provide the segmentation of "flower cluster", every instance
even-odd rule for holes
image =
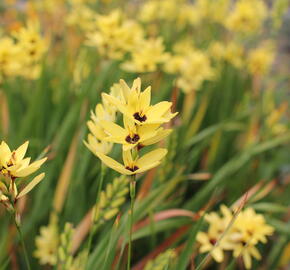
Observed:
[[[21,179],[30,175],[37,171],[46,160],[46,158],[41,159],[34,162],[30,164],[30,158],[24,158],[26,152],[28,147],[28,141],[15,150],[11,151],[8,145],[3,141],[2,141],[0,145],[0,202],[10,211],[15,212],[15,204],[18,199],[25,195],[29,192],[43,179],[45,174],[42,173],[33,178],[33,180],[23,188],[22,187]],[[19,188],[23,189],[19,193]]]
[[[239,0],[235,5],[233,12],[229,16],[226,21],[226,27],[233,31],[239,32],[245,34],[251,34],[257,32],[261,29],[262,24],[265,19],[267,15],[267,8],[262,0]]]
[[[12,37],[0,37],[0,81],[8,77],[12,77],[19,76],[23,77],[27,79],[36,79],[39,77],[41,70],[41,61],[43,56],[47,49],[47,41],[41,36],[39,23],[36,21],[29,21],[26,27],[22,27],[17,31],[13,33]]]
[[[182,52],[175,55],[172,55],[166,63],[164,67],[165,71],[169,73],[175,74],[179,74],[177,81],[177,86],[181,88],[185,92],[187,93],[193,90],[199,90],[203,82],[207,80],[212,80],[214,76],[214,70],[211,65],[210,58],[206,54],[201,51],[197,50],[198,49],[189,48],[186,53]]]
[[[151,96],[151,87],[147,87],[142,93],[141,88],[141,81],[139,77],[133,83],[131,89],[122,79],[119,85],[115,85],[113,89],[117,91],[117,94],[102,94],[103,104],[108,104],[108,106],[96,105],[102,108],[102,113],[98,112],[92,116],[93,121],[87,123],[92,134],[89,134],[87,146],[93,153],[101,159],[104,164],[124,175],[131,175],[143,172],[159,165],[162,159],[167,153],[166,149],[160,148],[153,150],[139,158],[138,151],[146,146],[154,144],[163,139],[170,134],[171,130],[162,128],[162,124],[170,121],[176,114],[171,113],[170,109],[173,103],[164,101],[150,106]],[[105,154],[110,151],[105,151],[100,145],[110,145],[114,143],[122,145],[123,153],[123,165]],[[105,110],[103,108],[109,108],[114,111],[113,115],[117,109],[123,115],[123,126],[114,123],[114,116],[112,119],[112,113]],[[104,116],[109,115],[109,117]]]
[[[89,32],[87,36],[87,44],[91,46],[97,47],[100,54],[110,59],[119,59],[123,58],[124,54],[129,51],[133,49],[136,45],[142,39],[143,33],[141,28],[135,21],[124,18],[123,14],[118,10],[113,10],[110,14],[106,15],[96,15],[96,30]],[[131,35],[133,31],[134,35]]]
[[[197,240],[200,244],[200,253],[209,252],[217,262],[222,262],[224,259],[224,251],[232,251],[234,257],[242,257],[246,268],[250,270],[252,263],[251,256],[258,260],[262,258],[256,246],[260,243],[266,243],[267,241],[266,237],[272,235],[274,230],[271,226],[267,225],[264,216],[260,214],[257,214],[253,208],[247,208],[239,213],[235,216],[231,210],[222,204],[221,209],[222,216],[215,212],[212,212],[206,215],[205,218],[209,225],[207,232],[199,232],[197,235]]]

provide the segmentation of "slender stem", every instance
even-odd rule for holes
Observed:
[[[20,225],[18,221],[17,223],[16,211],[14,214],[14,222],[18,232],[19,236],[23,251],[25,259],[26,266],[28,270],[31,270],[30,262],[29,261],[27,251],[23,237],[22,231]]]
[[[135,191],[136,183],[135,179],[136,175],[134,175],[131,177],[130,186],[130,200],[131,198],[130,207],[130,220],[129,237],[128,254],[127,270],[130,270],[131,263],[132,249],[132,233],[133,221],[134,209]]]
[[[87,269],[88,257],[91,248],[92,242],[92,240],[94,235],[97,230],[97,226],[95,224],[95,214],[93,214],[92,221],[92,227],[90,231],[87,247],[87,253],[85,263],[85,268],[83,269]],[[95,205],[95,207],[98,207],[98,204],[102,188],[104,178],[106,167],[103,166],[103,163],[101,166],[101,172],[100,179],[99,183],[98,188]]]

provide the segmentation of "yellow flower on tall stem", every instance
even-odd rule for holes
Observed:
[[[159,148],[149,152],[139,158],[139,150],[145,146],[157,143],[171,133],[171,129],[164,129],[161,125],[169,121],[178,113],[171,113],[171,109],[172,103],[164,101],[154,105],[150,105],[151,99],[151,87],[147,87],[142,93],[141,88],[141,79],[135,79],[131,88],[122,80],[111,88],[111,93],[102,95],[103,101],[108,107],[112,106],[122,113],[124,126],[123,128],[110,119],[103,119],[92,117],[92,121],[88,123],[89,128],[92,133],[89,138],[90,142],[86,145],[105,165],[122,174],[130,176],[130,196],[131,200],[129,216],[130,220],[127,269],[130,270],[131,263],[133,218],[136,181],[136,174],[145,172],[159,165],[167,153],[167,149],[163,148]],[[123,163],[120,163],[107,155],[102,151],[98,151],[98,140],[101,142],[112,142],[122,145]],[[88,243],[87,254],[89,253],[92,241],[92,236],[97,229],[92,227]],[[99,190],[103,180],[104,167],[102,166]],[[98,192],[97,201],[98,204],[100,191]],[[95,139],[93,139],[93,135],[95,135]]]
[[[13,216],[15,225],[19,234],[20,240],[23,248],[27,270],[32,270],[31,269],[24,241],[22,235],[21,227],[20,222],[20,217],[16,209],[16,203],[18,199],[25,195],[29,192],[43,179],[45,174],[43,172],[37,176],[19,192],[18,191],[20,183],[19,184],[18,178],[26,177],[37,171],[46,160],[47,158],[41,159],[30,164],[30,158],[24,158],[28,147],[29,142],[26,142],[19,147],[15,150],[11,151],[8,145],[3,141],[2,141],[0,145],[0,201]]]

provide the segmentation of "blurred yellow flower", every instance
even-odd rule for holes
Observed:
[[[273,44],[269,43],[264,44],[261,46],[252,50],[249,52],[248,61],[248,67],[250,72],[254,75],[265,75],[269,70],[274,60],[274,48]]]
[[[47,226],[42,226],[40,229],[40,235],[38,235],[35,239],[35,243],[36,249],[34,252],[34,257],[36,257],[39,261],[39,263],[43,265],[47,264],[52,265],[56,265],[57,261],[57,252],[59,244],[59,236],[57,224],[54,222],[49,222],[51,223]]]
[[[235,4],[234,10],[228,15],[224,25],[230,30],[236,32],[240,32],[244,34],[249,34],[254,33],[260,30],[267,16],[267,8],[262,0],[238,0]]]
[[[97,15],[93,10],[88,7],[80,4],[76,5],[77,4],[73,5],[70,11],[67,15],[65,19],[67,25],[76,26],[80,28],[81,30],[86,31],[92,31],[96,29],[96,19]]]
[[[0,40],[0,81],[1,83],[1,78],[3,79],[7,77],[13,76],[17,76],[20,73],[21,69],[21,64],[19,60],[21,53],[20,49],[14,42],[12,38],[5,37],[1,37]]]
[[[244,48],[239,44],[236,42],[232,41],[225,45],[224,60],[232,65],[236,68],[241,68],[244,64]]]
[[[210,61],[207,55],[201,51],[197,50],[193,50],[184,56],[182,60],[176,56],[169,60],[166,65],[165,70],[170,71],[178,71],[177,86],[181,88],[186,94],[194,90],[199,90],[205,80],[213,80],[215,73]]]
[[[86,44],[90,46],[96,47],[101,55],[107,57],[111,59],[122,59],[125,53],[132,50],[142,39],[143,35],[143,31],[136,21],[130,20],[124,18],[124,14],[119,10],[114,10],[107,15],[97,15],[96,20],[96,30],[88,33],[87,38]]]
[[[231,239],[235,242],[235,246],[232,254],[236,257],[242,256],[244,261],[246,269],[251,269],[251,255],[258,260],[261,259],[261,255],[255,246],[260,242],[265,244],[267,241],[266,236],[269,236],[273,234],[274,230],[271,226],[267,225],[263,216],[255,213],[254,209],[250,208],[247,208],[239,214],[234,224],[234,231],[231,236]]]
[[[124,62],[121,66],[125,71],[137,73],[149,72],[153,72],[157,70],[159,64],[163,63],[168,59],[168,55],[165,51],[165,48],[163,44],[163,40],[160,38],[155,39],[151,38],[150,39],[139,42],[137,46],[133,50],[132,48],[131,59],[128,61]]]
[[[15,36],[17,43],[17,47],[18,45],[21,52],[21,60],[22,66],[20,75],[24,76],[26,78],[31,79],[35,79],[39,77],[41,70],[40,62],[44,54],[48,48],[48,42],[41,36],[40,31],[40,26],[38,21],[34,20],[30,20],[25,27],[20,28],[17,32],[14,33],[14,38]]]
[[[224,259],[223,251],[228,250],[233,251],[233,257],[242,257],[246,268],[247,269],[251,269],[251,258],[252,256],[257,259],[261,259],[261,255],[256,247],[257,243],[266,243],[266,237],[272,235],[274,230],[271,226],[267,225],[262,214],[257,214],[251,207],[241,211],[234,216],[231,210],[223,205],[220,209],[222,213],[221,217],[215,212],[206,215],[205,219],[209,224],[207,232],[199,232],[197,235],[197,240],[200,244],[200,253],[209,252],[217,262],[222,262]]]
[[[215,1],[209,0],[197,0],[195,6],[198,11],[200,15],[205,20],[209,20],[218,23],[222,23],[226,17],[227,17],[230,6],[230,0],[213,0]]]

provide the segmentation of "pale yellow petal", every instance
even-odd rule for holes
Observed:
[[[34,162],[28,166],[24,168],[17,170],[14,175],[16,177],[25,177],[33,173],[40,168],[40,167],[47,159],[48,158],[44,158],[40,160],[38,160]]]
[[[211,253],[213,257],[216,261],[220,263],[221,262],[222,262],[224,257],[223,254],[223,250],[222,252],[221,248],[217,247],[214,247]]]
[[[137,160],[136,164],[139,168],[146,167],[153,163],[158,162],[168,153],[167,149],[161,148],[154,150],[146,154],[139,159]]]
[[[147,117],[150,118],[160,118],[169,110],[172,105],[172,103],[171,102],[163,101],[164,102],[160,102],[155,105],[151,106],[148,110],[146,114]]]
[[[139,76],[138,78],[137,78],[133,81],[133,85],[132,86],[131,91],[135,91],[139,94],[141,91],[141,80]]]
[[[144,90],[146,91],[143,91],[140,95],[140,104],[139,102],[140,109],[146,111],[149,106],[150,106],[151,96],[151,87],[149,87]]]
[[[97,152],[96,154],[105,165],[113,169],[122,174],[129,175],[133,174],[132,173],[132,172],[126,169],[125,168],[123,165],[111,158],[103,154],[104,153]]]
[[[125,129],[114,123],[109,121],[101,121],[100,123],[101,125],[104,129],[107,134],[113,137],[124,137],[124,138],[128,135]]]
[[[156,135],[153,137],[149,139],[147,139],[143,141],[142,142],[143,145],[149,145],[154,144],[162,140],[168,136],[172,131],[171,129],[165,129],[167,130],[162,130],[158,131]]]
[[[157,162],[153,162],[149,164],[148,164],[145,166],[143,166],[135,171],[134,173],[141,173],[149,170],[153,168],[158,166],[159,164],[160,166],[160,161],[155,161]],[[138,168],[138,165],[137,166]]]
[[[126,166],[131,167],[133,163],[133,159],[132,156],[131,151],[123,151],[123,161],[125,165]]]
[[[8,145],[3,141],[2,141],[0,145],[0,165],[7,167],[6,166],[6,165],[9,161],[11,157],[11,151]]]
[[[131,89],[129,87],[126,82],[122,79],[121,78],[120,83],[121,89],[123,93],[123,94],[124,97],[127,101],[130,94]]]
[[[246,269],[251,269],[252,262],[251,260],[250,253],[249,255],[248,251],[245,251],[243,254],[243,259]]]
[[[87,122],[87,125],[90,131],[97,139],[101,140],[107,136],[105,132],[104,132],[102,127],[98,124],[90,120],[90,121]]]
[[[37,176],[17,195],[17,198],[20,198],[25,195],[29,192],[44,178],[45,174],[46,173],[41,173],[41,174]]]
[[[26,142],[19,147],[18,148],[15,152],[16,155],[15,160],[16,158],[16,162],[22,160],[24,157],[28,147],[29,143],[27,140]]]

